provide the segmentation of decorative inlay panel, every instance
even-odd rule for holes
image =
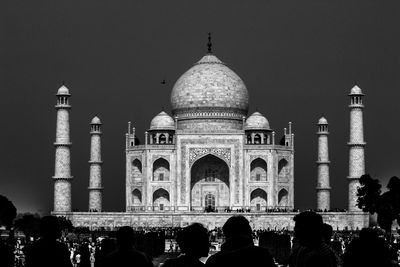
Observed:
[[[198,159],[205,155],[211,154],[216,156],[224,160],[228,165],[229,166],[231,166],[231,149],[229,148],[190,148],[189,151],[189,162],[190,168],[194,162]]]

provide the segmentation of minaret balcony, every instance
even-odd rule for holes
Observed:
[[[362,147],[366,146],[366,142],[348,142],[347,145],[353,147]]]
[[[58,109],[70,109],[71,107],[71,105],[67,104],[59,104],[55,105],[55,108]]]

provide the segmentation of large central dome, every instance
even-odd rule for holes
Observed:
[[[222,62],[214,54],[207,54],[199,61],[178,79],[173,88],[171,95],[171,101],[172,113],[180,119],[187,117],[194,117],[198,116],[209,117],[234,117],[241,119],[248,114],[248,91],[242,79]]]

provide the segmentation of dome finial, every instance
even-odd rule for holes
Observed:
[[[209,32],[208,35],[208,41],[207,45],[208,49],[208,53],[211,54],[212,52],[212,47],[211,36],[211,32]]]

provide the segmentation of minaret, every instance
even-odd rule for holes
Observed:
[[[70,138],[69,113],[71,107],[69,104],[69,97],[71,96],[67,87],[63,85],[58,89],[56,96],[57,98],[57,103],[55,107],[57,112],[56,140],[54,144],[55,148],[55,173],[53,177],[54,181],[54,212],[71,212],[71,181],[73,177],[71,176],[70,155],[70,149],[71,145]]]
[[[330,160],[329,162],[328,139],[328,135],[329,133],[328,128],[328,124],[327,120],[323,117],[321,117],[318,122],[317,127],[318,125],[318,133],[317,131],[318,139],[318,160],[316,161],[318,168],[318,177],[316,190],[317,192],[317,209],[322,210],[330,210],[330,192],[331,186],[330,188],[329,173],[329,168]]]
[[[349,183],[349,205],[348,210],[351,211],[361,211],[357,206],[357,189],[359,186],[359,179],[365,172],[364,148],[366,144],[364,141],[363,130],[363,110],[364,106],[362,100],[364,95],[359,87],[356,84],[351,90],[350,95],[350,106],[349,104],[350,112],[350,138],[348,143],[349,149],[349,173],[348,177]]]
[[[101,167],[102,163],[101,158],[101,126],[102,124],[99,118],[95,116],[90,123],[91,127],[91,132],[90,130],[91,138],[91,143],[90,160],[89,162],[90,166],[89,191],[89,211],[102,211],[102,194],[103,186],[102,188]]]

